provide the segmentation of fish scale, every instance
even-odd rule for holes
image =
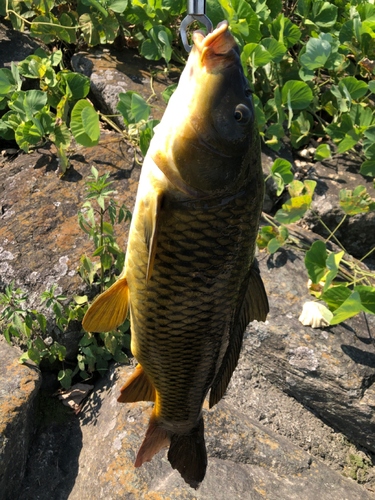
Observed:
[[[151,279],[146,287],[148,249],[144,239],[143,214],[141,209],[135,216],[133,231],[138,232],[137,245],[128,247],[127,274],[131,300],[130,304],[132,329],[135,335],[131,350],[150,378],[160,396],[159,415],[161,419],[183,422],[188,426],[195,422],[201,411],[201,405],[221,362],[229,341],[229,332],[233,318],[233,309],[238,300],[239,289],[253,261],[254,245],[243,245],[243,241],[248,241],[257,223],[251,204],[251,186],[256,187],[258,183],[253,178],[246,193],[228,202],[228,206],[215,205],[215,201],[197,201],[195,211],[191,205],[166,200],[161,212],[156,255]],[[195,378],[201,379],[200,387],[195,398],[189,398],[189,388]],[[220,259],[207,249],[222,248]],[[198,245],[204,238],[205,246]],[[143,238],[143,246],[138,243]],[[174,393],[180,396],[171,398]]]

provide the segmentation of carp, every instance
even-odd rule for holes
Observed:
[[[194,46],[161,122],[158,126],[143,164],[131,227],[124,270],[116,282],[95,300],[85,315],[83,326],[88,331],[109,331],[117,327],[126,319],[129,307],[131,322],[131,350],[139,364],[130,378],[122,388],[118,402],[155,401],[144,440],[136,456],[135,467],[139,467],[168,445],[168,460],[190,486],[197,489],[205,475],[207,464],[202,407],[208,392],[210,409],[222,398],[238,361],[245,328],[251,320],[265,321],[269,308],[266,294],[254,256],[256,239],[264,194],[264,183],[260,157],[260,142],[255,116],[252,93],[242,68],[238,47],[225,21],[206,37],[200,30],[193,33]]]

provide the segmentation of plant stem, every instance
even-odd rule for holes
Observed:
[[[347,214],[346,213],[340,222],[334,230],[328,237],[325,241],[326,244],[330,239],[336,232],[343,223],[345,220],[347,216]]]
[[[100,246],[103,246],[104,240],[104,236],[103,238],[104,232],[103,224],[104,220],[104,211],[101,207],[100,216]],[[104,289],[104,270],[102,262],[101,263],[101,293],[103,293]]]
[[[345,253],[347,253],[346,249],[345,249],[341,243],[332,232],[326,225],[315,211],[311,210],[313,214],[317,217],[318,220],[329,233],[335,240],[342,250],[344,250]]]

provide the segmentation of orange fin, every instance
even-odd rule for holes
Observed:
[[[120,390],[121,394],[117,400],[119,402],[123,403],[127,402],[150,401],[154,402],[156,397],[156,392],[154,387],[147,376],[143,370],[143,369],[139,363],[135,370],[124,385]]]
[[[146,282],[147,284],[152,274],[157,245],[157,237],[160,214],[161,206],[163,198],[163,194],[161,190],[156,191],[156,195],[150,198],[148,206],[145,203],[144,218],[144,231],[146,243],[148,250],[148,263],[146,277]]]
[[[140,467],[143,463],[151,461],[154,455],[158,453],[162,449],[170,444],[170,439],[168,431],[159,426],[158,426],[155,415],[155,408],[151,415],[148,428],[143,442],[138,452],[135,463],[135,467]]]
[[[129,290],[126,278],[124,277],[115,282],[112,286],[97,298],[85,314],[82,325],[86,331],[95,332],[108,332],[118,327],[125,321],[128,312],[129,296]]]
[[[204,435],[204,424],[202,416],[197,427],[187,435],[171,434],[171,442],[168,453],[168,459],[173,469],[177,469],[180,473],[183,479],[193,488],[197,489],[205,476],[207,465],[207,456]]]

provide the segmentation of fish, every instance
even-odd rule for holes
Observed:
[[[139,467],[168,445],[168,460],[190,486],[197,489],[205,477],[207,465],[207,454],[204,436],[203,405],[209,392],[209,407],[216,405],[224,395],[239,358],[245,328],[252,320],[265,321],[269,310],[267,297],[255,257],[255,245],[264,195],[264,186],[259,135],[251,90],[242,68],[239,49],[224,20],[210,35],[198,30],[193,35],[194,45],[177,87],[156,130],[143,164],[130,231],[124,269],[116,282],[94,301],[84,317],[83,326],[86,331],[109,331],[121,325],[130,310],[131,330],[131,350],[139,365],[121,389],[118,402],[150,401],[155,402],[144,439],[135,461],[135,467]]]

